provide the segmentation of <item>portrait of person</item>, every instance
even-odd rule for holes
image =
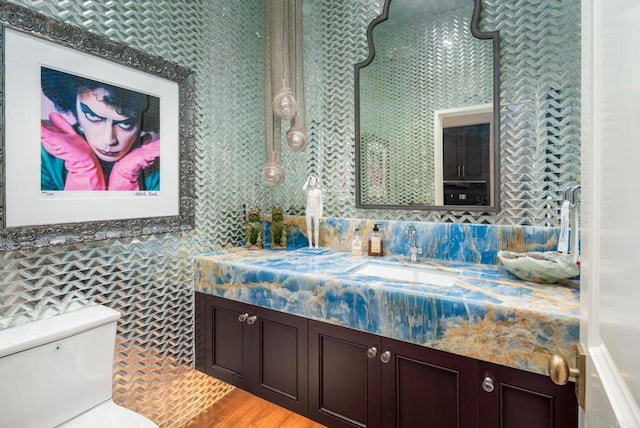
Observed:
[[[160,149],[159,98],[135,91],[45,67],[41,67],[41,155],[40,182],[42,191],[160,191]]]

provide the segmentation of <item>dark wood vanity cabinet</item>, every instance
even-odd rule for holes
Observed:
[[[377,355],[381,345],[379,336],[316,321],[309,321],[309,417],[329,427],[382,427],[381,416],[380,364]]]
[[[548,377],[452,354],[327,323],[295,316],[196,292],[196,368],[215,377],[317,421],[329,427],[406,428],[423,427],[438,428],[577,428],[577,407],[573,385],[556,386]]]
[[[477,412],[478,401],[476,391],[476,377],[478,361],[473,359],[463,357],[404,342],[383,338],[380,357],[382,378],[383,426],[405,428],[424,426],[439,428],[478,427]]]
[[[433,428],[477,427],[477,396],[475,392],[475,381],[477,370],[477,361],[466,358],[453,357],[449,354],[418,346],[320,322],[309,321],[309,353],[310,417],[330,427],[396,427],[410,428],[422,426]]]
[[[307,366],[307,319],[196,292],[196,334],[201,339],[196,339],[196,368],[212,376],[243,389],[274,403],[303,415],[307,415],[308,403]]]
[[[578,426],[578,409],[575,394],[575,384],[571,383],[561,386],[554,384],[548,377],[490,363],[480,362],[478,383],[483,386],[479,392],[479,428],[570,428]]]

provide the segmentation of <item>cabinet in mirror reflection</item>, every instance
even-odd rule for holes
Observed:
[[[461,109],[454,109],[435,112],[435,153],[436,205],[481,206],[491,206],[491,184],[494,178],[492,173],[493,133],[492,107],[488,105]]]

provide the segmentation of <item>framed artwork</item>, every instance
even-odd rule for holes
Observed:
[[[3,73],[1,176],[2,199],[0,251],[191,229],[194,225],[194,97],[193,72],[186,68],[7,2],[0,2],[0,21],[2,25]]]

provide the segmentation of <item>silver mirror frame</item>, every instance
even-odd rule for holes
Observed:
[[[0,251],[9,251],[83,242],[189,230],[195,227],[195,137],[194,114],[195,97],[194,72],[186,68],[74,26],[59,21],[6,1],[0,1],[0,23],[2,27],[0,47],[4,53],[4,28],[11,28],[65,46],[176,82],[179,86],[179,215],[120,220],[112,220],[37,226],[5,228],[5,163],[4,116],[5,108],[4,95],[0,94],[0,108],[3,124],[2,141],[0,147],[0,186],[2,193],[0,205]],[[4,58],[2,58],[2,70],[4,70]]]
[[[493,204],[487,206],[467,205],[443,205],[439,206],[419,205],[394,205],[366,204],[362,202],[361,180],[360,131],[360,69],[370,64],[375,59],[375,48],[373,40],[373,30],[376,25],[388,19],[390,0],[385,0],[383,12],[369,24],[367,31],[367,37],[369,53],[368,57],[363,61],[354,65],[355,143],[355,181],[356,209],[428,210],[456,212],[498,212],[500,208],[500,36],[499,31],[483,32],[479,30],[479,23],[482,5],[482,0],[474,0],[474,7],[470,26],[470,30],[473,36],[479,39],[491,39],[493,44],[493,137],[494,141],[493,160],[495,173],[491,187]]]

